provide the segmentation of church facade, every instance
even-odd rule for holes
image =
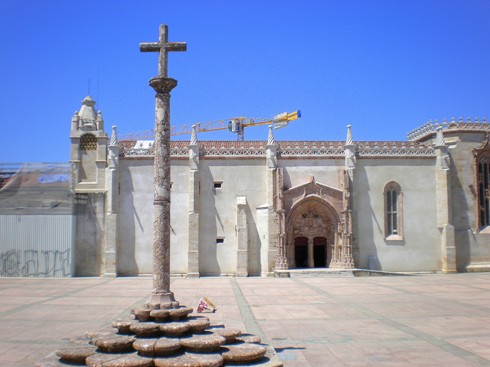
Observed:
[[[367,269],[394,272],[461,272],[490,270],[490,147],[488,143],[489,124],[485,121],[453,121],[426,124],[409,133],[407,141],[358,141],[348,125],[345,141],[275,141],[272,128],[264,141],[199,141],[196,132],[188,141],[171,141],[171,273],[184,276],[268,276],[279,270],[304,268]],[[76,234],[73,246],[73,274],[83,276],[148,274],[152,272],[153,187],[153,142],[148,140],[118,140],[115,126],[110,134],[105,133],[102,115],[95,110],[95,101],[87,96],[71,121],[71,165],[75,200]]]

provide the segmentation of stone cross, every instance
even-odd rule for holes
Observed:
[[[186,43],[168,43],[168,25],[160,25],[159,43],[140,43],[140,52],[159,52],[159,67],[158,76],[150,80],[149,84],[156,92],[155,124],[154,159],[154,200],[153,204],[154,212],[153,239],[153,289],[147,304],[149,308],[157,309],[174,308],[179,306],[170,290],[170,232],[171,228],[170,213],[171,182],[170,173],[170,92],[177,85],[177,81],[167,76],[168,51],[186,51]]]
[[[175,51],[186,51],[187,47],[186,42],[168,42],[168,26],[161,24],[159,31],[159,42],[140,43],[140,52],[159,52],[158,77],[162,77],[166,78],[168,70],[168,52]]]

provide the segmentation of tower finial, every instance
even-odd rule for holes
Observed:
[[[96,111],[95,106],[96,102],[89,96],[87,96],[81,101],[82,105],[78,113],[80,124],[81,130],[103,130],[103,124],[102,115]],[[101,128],[97,125],[101,122]]]
[[[191,147],[193,145],[197,145],[197,129],[198,125],[197,124],[193,124],[192,127],[190,143]]]
[[[112,130],[110,142],[110,146],[117,146],[118,142],[117,137],[117,127],[118,126],[114,125],[112,126]]]
[[[442,146],[446,145],[443,133],[442,129],[443,130],[441,126],[440,125],[437,129],[436,138],[436,143],[435,141],[436,146]]]
[[[273,132],[273,125],[269,125],[268,128],[269,128],[268,135],[268,141],[267,145],[273,145],[275,144],[275,140]]]
[[[351,129],[351,124],[347,125],[347,135],[345,145],[353,145],[353,141]]]

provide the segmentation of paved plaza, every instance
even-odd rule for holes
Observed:
[[[490,273],[471,274],[398,276],[389,277],[227,278],[172,279],[172,288],[180,303],[195,307],[202,296],[208,296],[218,307],[217,312],[209,315],[214,323],[220,323],[258,335],[275,347],[285,366],[354,366],[358,367],[371,366],[455,366],[490,366]],[[52,279],[0,278],[0,366],[30,366],[66,343],[70,338],[82,336],[85,331],[110,325],[111,319],[128,316],[131,308],[143,302],[151,289],[152,281],[150,277],[133,278],[84,278]]]

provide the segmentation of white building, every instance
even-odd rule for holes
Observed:
[[[490,270],[490,210],[488,193],[490,169],[489,124],[485,121],[460,121],[424,125],[410,133],[407,141],[359,142],[354,139],[348,125],[346,141],[275,141],[271,129],[267,141],[198,141],[194,134],[190,142],[172,141],[172,212],[171,265],[172,273],[190,276],[222,275],[268,275],[279,269],[323,267],[336,268],[362,268],[395,272],[438,271],[448,272]],[[117,141],[114,128],[110,142],[104,130],[101,115],[96,113],[93,99],[86,97],[80,110],[72,119],[71,140],[71,162],[74,168],[77,222],[75,252],[75,275],[117,274],[122,276],[152,273],[153,162],[151,141]]]
[[[445,272],[490,271],[490,148],[488,142],[489,124],[485,121],[453,121],[427,124],[409,133],[407,141],[356,141],[349,125],[346,141],[275,141],[271,128],[267,141],[199,141],[194,134],[190,142],[172,141],[171,194],[171,270],[173,274],[189,276],[224,275],[249,276],[273,274],[277,270],[300,268],[356,268],[397,272]],[[114,127],[110,139],[104,130],[102,115],[95,110],[95,102],[88,96],[71,121],[71,159],[74,214],[71,275],[95,276],[104,275],[138,275],[152,273],[153,191],[152,141],[117,141]],[[0,189],[0,217],[3,196]]]

